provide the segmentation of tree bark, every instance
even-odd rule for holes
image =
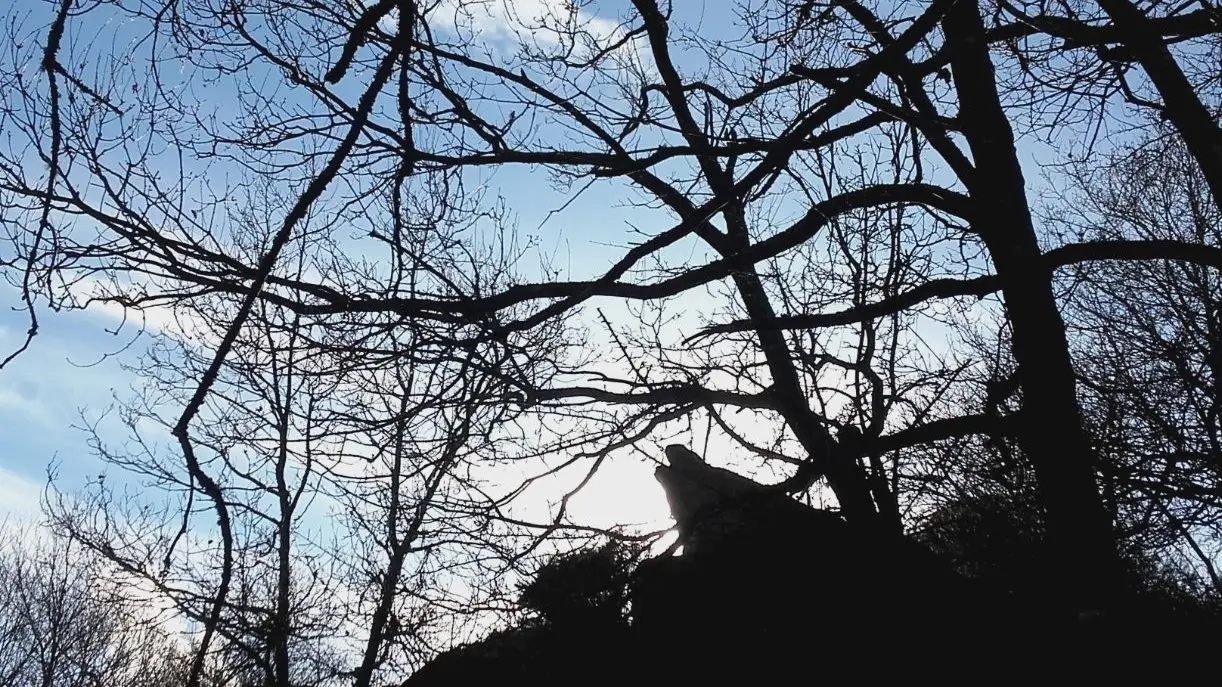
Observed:
[[[1012,330],[1012,348],[1019,369],[1024,399],[1017,441],[1035,469],[1047,514],[1049,543],[1062,570],[1052,571],[1059,579],[1048,588],[1064,598],[1056,600],[1078,610],[1105,608],[1118,588],[1120,569],[1111,522],[1099,496],[1094,473],[1094,451],[1082,424],[1064,324],[1052,291],[1051,274],[1044,267],[1026,196],[1025,184],[1011,128],[1002,107],[977,2],[963,0],[948,13],[944,23],[946,41],[951,48],[953,76],[960,103],[959,124],[971,150],[976,170],[966,182],[977,208],[974,220],[994,263]]]

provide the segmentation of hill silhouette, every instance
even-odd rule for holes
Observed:
[[[1119,675],[1141,668],[1158,669],[1166,656],[1206,645],[1217,633],[1216,614],[1203,602],[1145,590],[1106,615],[1073,615],[1042,598],[1039,584],[1025,590],[1009,576],[979,572],[1021,568],[1012,560],[979,560],[996,555],[984,544],[996,537],[1004,558],[1023,558],[1023,547],[1038,548],[1037,541],[1016,542],[1029,533],[989,508],[998,504],[971,500],[935,519],[938,529],[924,532],[921,541],[850,525],[834,513],[811,508],[734,473],[708,465],[685,448],[669,446],[670,465],[657,468],[657,476],[667,493],[684,550],[641,560],[640,551],[616,542],[558,557],[543,568],[521,596],[532,620],[446,653],[413,675],[405,685],[476,684],[490,679],[535,685],[648,683],[770,684],[831,679],[871,680],[926,677],[955,681],[1052,679],[1070,674]]]

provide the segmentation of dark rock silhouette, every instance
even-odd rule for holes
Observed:
[[[953,681],[1053,679],[1075,674],[1125,674],[1137,656],[1155,666],[1189,646],[1216,636],[1211,628],[1170,615],[1136,615],[1126,620],[1067,617],[1043,605],[1039,597],[967,577],[954,569],[950,557],[934,555],[926,546],[886,531],[851,526],[836,514],[802,505],[782,493],[724,469],[713,467],[682,446],[670,446],[656,477],[665,489],[684,550],[639,562],[613,545],[568,556],[545,568],[523,595],[523,603],[536,612],[534,621],[440,656],[407,681],[407,685],[477,684],[488,679],[538,685],[586,683],[783,684],[831,679],[872,680],[923,677]],[[1159,641],[1149,640],[1151,620],[1157,620]]]
[[[1001,602],[959,575],[924,548],[900,536],[850,526],[837,515],[802,505],[785,495],[729,471],[711,466],[680,445],[666,449],[670,465],[657,468],[656,474],[666,491],[684,546],[683,555],[645,561],[632,594],[634,627],[647,645],[667,645],[675,654],[701,658],[688,668],[711,681],[738,673],[756,680],[779,680],[815,674],[868,678],[915,673],[914,661],[943,660],[952,652],[980,662],[1005,624],[995,616]],[[875,655],[868,666],[845,657]]]

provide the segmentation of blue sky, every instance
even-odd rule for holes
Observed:
[[[139,380],[121,368],[122,361],[134,361],[148,339],[136,337],[131,323],[117,336],[108,331],[118,326],[120,314],[112,310],[54,314],[40,311],[41,331],[30,350],[0,373],[0,509],[29,514],[50,462],[56,462],[66,486],[95,475],[101,466],[89,453],[85,433],[70,427],[81,424],[81,413],[93,420],[111,406],[115,394],[125,397]],[[575,199],[552,188],[543,172],[517,165],[488,171],[484,181],[507,199],[522,234],[539,236],[538,258],[561,270],[561,278],[581,278],[596,274],[620,256],[634,226],[648,233],[671,224],[668,214],[629,207],[617,186],[602,183]],[[610,466],[587,498],[591,513],[606,513],[623,507],[621,493],[642,494],[640,512],[656,517],[663,509],[660,491],[653,484],[648,463],[626,459]],[[0,285],[0,354],[17,347],[27,325],[15,288]],[[676,4],[689,20],[698,21],[705,36],[727,30],[729,19],[722,2],[685,0]],[[499,3],[488,4],[489,13],[472,19],[490,45],[511,41],[512,31]],[[610,32],[627,2],[598,2],[584,14],[596,31]],[[46,17],[47,4],[33,0],[16,0],[16,13],[27,9]],[[524,16],[546,7],[548,0],[518,0],[515,6]],[[111,416],[102,427],[103,434],[122,440],[122,430]],[[672,248],[671,255],[684,259],[698,249],[692,241]],[[1023,151],[1031,159],[1050,150],[1028,144]],[[125,29],[111,24],[96,35],[124,34]],[[539,266],[528,259],[520,267],[527,275]],[[1039,175],[1029,167],[1027,180],[1038,186]],[[27,68],[28,77],[41,78],[34,63]],[[72,25],[77,32],[98,30],[96,26]],[[549,217],[548,211],[564,207],[564,212]],[[702,304],[697,296],[691,302],[699,309]],[[105,43],[123,49],[119,40]]]
[[[92,420],[112,404],[112,392],[124,393],[135,380],[119,366],[120,359],[135,352],[106,358],[132,339],[130,328],[119,336],[106,333],[119,322],[101,313],[42,313],[40,318],[40,332],[31,348],[0,373],[0,485],[0,512],[7,510],[28,516],[36,501],[50,463],[58,463],[62,477],[72,483],[100,468],[98,461],[90,456],[85,433],[71,427],[83,425],[82,412]],[[20,345],[28,325],[24,312],[12,308],[19,303],[17,291],[6,285],[0,290],[5,308],[0,314],[0,349],[8,353]]]
[[[130,321],[118,335],[113,334],[123,315],[113,309],[58,313],[39,310],[40,330],[30,349],[0,373],[0,516],[33,517],[49,465],[54,464],[66,489],[98,474],[104,467],[90,452],[86,433],[75,428],[104,416],[99,432],[113,441],[123,441],[126,431],[107,410],[113,406],[115,397],[129,397],[140,380],[121,366],[135,361],[148,341]],[[539,258],[562,270],[562,277],[585,277],[608,266],[621,250],[607,248],[608,241],[621,247],[627,220],[640,227],[667,221],[666,216],[625,207],[610,184],[601,185],[574,199],[552,188],[540,170],[518,167],[490,171],[485,182],[506,198],[521,233],[539,236]],[[594,518],[616,509],[648,513],[651,520],[664,511],[661,495],[650,477],[651,465],[622,461],[602,473],[587,498],[576,505],[578,513],[587,509]],[[0,352],[6,354],[20,345],[28,324],[16,287],[0,284]],[[124,40],[112,37],[132,35],[115,21],[100,29],[93,17],[89,23],[70,23],[68,42],[103,37],[103,49],[126,50]],[[12,13],[26,17],[28,27],[37,27],[49,18],[49,4],[35,0],[17,0]],[[491,41],[509,40],[504,18],[494,3],[492,14],[474,19]],[[650,503],[625,508],[620,497],[623,482],[645,483]],[[25,69],[26,78],[43,79],[34,62]],[[593,19],[595,27],[610,32],[615,22]],[[548,218],[548,212],[569,202],[563,214]],[[519,267],[528,273],[539,266],[528,260]],[[531,2],[519,2],[520,11],[532,12]],[[616,11],[608,2],[608,17]]]

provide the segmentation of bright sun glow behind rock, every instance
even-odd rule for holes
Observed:
[[[603,527],[626,525],[645,531],[664,529],[672,523],[664,492],[652,475],[656,465],[631,455],[620,455],[612,458],[605,463],[587,486],[570,504],[573,520],[584,525]]]

